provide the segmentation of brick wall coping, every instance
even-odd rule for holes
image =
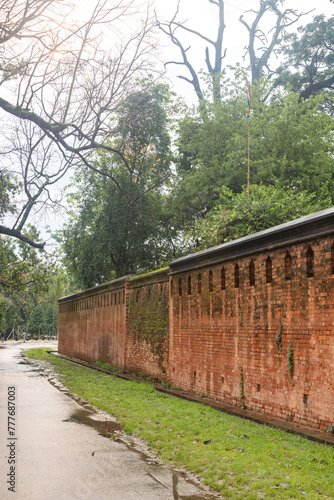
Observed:
[[[169,281],[169,267],[158,269],[158,270],[139,275],[128,275],[100,285],[60,298],[57,303],[61,304],[66,303],[90,297],[98,295],[109,291],[113,291],[124,287],[127,283],[131,282],[134,287],[141,286],[149,283]]]
[[[59,304],[61,304],[74,301],[79,299],[83,299],[104,293],[108,291],[112,291],[117,290],[124,287],[129,280],[131,276],[125,276],[103,284],[85,290],[80,292],[63,297],[57,300]]]
[[[159,283],[169,281],[169,266],[164,268],[160,269],[154,271],[139,275],[134,275],[130,277],[130,281],[133,288],[144,286],[148,284]]]
[[[171,271],[170,274],[174,274],[208,266],[246,256],[263,251],[269,251],[286,245],[298,243],[330,234],[334,234],[334,207],[267,229],[250,235],[192,254],[177,259],[170,264]]]

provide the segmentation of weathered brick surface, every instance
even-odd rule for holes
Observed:
[[[169,381],[193,392],[241,406],[241,370],[243,375],[244,401],[248,408],[278,417],[291,419],[316,427],[323,427],[334,420],[334,379],[333,375],[334,359],[334,278],[331,267],[331,248],[334,238],[329,237],[319,240],[293,245],[268,252],[264,252],[183,273],[176,273],[172,276],[170,352],[169,357]],[[314,253],[314,277],[307,277],[307,252],[310,246]],[[285,258],[287,250],[292,257],[291,280],[285,280]],[[272,282],[267,284],[266,263],[269,255],[272,265]],[[239,287],[235,288],[235,264],[239,265]],[[250,271],[254,265],[255,284],[250,286]],[[225,289],[222,290],[222,266],[225,271]],[[199,273],[201,285],[200,294],[198,290]],[[290,363],[288,357],[289,343],[290,347]]]
[[[302,424],[323,429],[334,422],[334,210],[286,225],[203,252],[182,258],[170,264],[170,269],[134,278],[126,278],[59,300],[59,352],[90,361],[100,361],[167,381],[184,389],[238,406],[245,404],[248,408],[279,418],[293,420]]]
[[[88,361],[96,361],[107,362],[114,366],[125,368],[126,319],[126,299],[127,291],[125,282],[121,281],[86,291],[61,300],[59,304],[59,337],[58,348],[60,353],[73,356]]]
[[[59,307],[59,352],[88,361],[96,361],[107,362],[114,366],[161,379],[166,379],[168,360],[169,282],[168,269],[158,273],[151,273],[142,277],[119,280],[60,300]]]
[[[127,324],[126,365],[128,370],[164,380],[166,379],[166,374],[168,366],[169,330],[169,278],[168,269],[160,273],[155,273],[149,276],[131,280],[129,296]]]

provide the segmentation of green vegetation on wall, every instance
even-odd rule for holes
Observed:
[[[166,283],[151,283],[144,286],[134,287],[130,295],[128,317],[128,326],[130,334],[136,336],[139,341],[143,341],[150,346],[152,353],[158,356],[159,365],[162,367],[165,352],[168,347],[169,316],[168,297],[168,291],[166,291]]]

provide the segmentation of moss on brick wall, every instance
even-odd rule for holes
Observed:
[[[139,343],[145,344],[157,359],[158,364],[161,368],[165,363],[168,351],[169,313],[168,286],[168,282],[151,282],[148,280],[144,284],[140,283],[141,286],[133,287],[129,295],[128,316],[127,321],[128,335],[133,337]]]

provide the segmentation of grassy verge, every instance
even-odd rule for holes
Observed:
[[[185,467],[193,473],[201,477],[204,483],[218,490],[225,498],[240,499],[275,498],[302,498],[313,499],[334,498],[334,448],[311,442],[303,438],[227,415],[204,405],[185,401],[157,392],[152,386],[132,381],[126,381],[71,363],[60,358],[50,356],[42,349],[26,351],[28,358],[44,360],[53,365],[60,379],[71,392],[87,400],[96,407],[113,415],[123,426],[126,433],[136,435],[146,441],[165,463]]]

